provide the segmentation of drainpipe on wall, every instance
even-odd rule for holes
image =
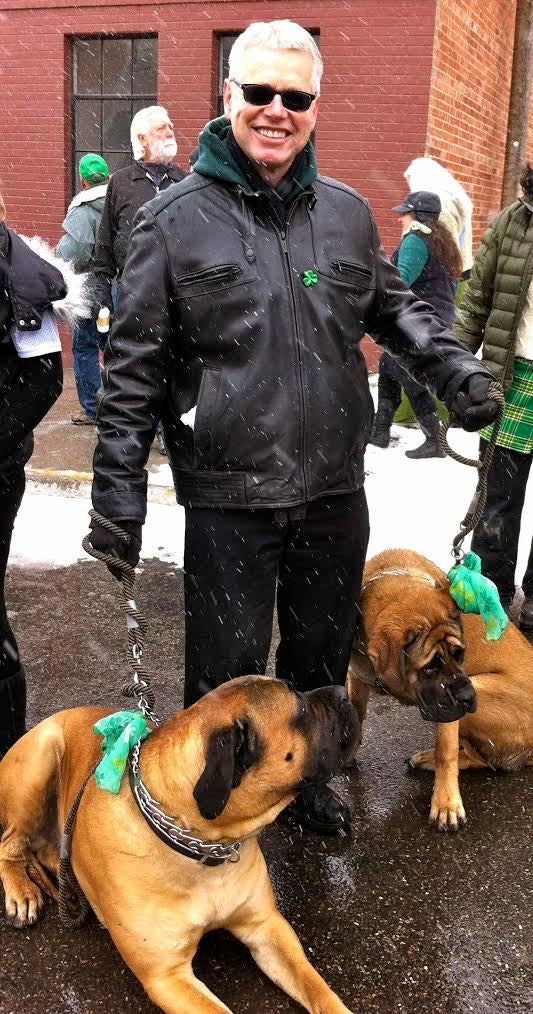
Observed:
[[[506,154],[502,188],[502,208],[516,201],[519,190],[519,178],[527,157],[527,150],[531,89],[533,70],[533,0],[517,0],[516,7],[515,34],[506,146]]]

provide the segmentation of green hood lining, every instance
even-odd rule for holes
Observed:
[[[226,143],[231,127],[230,123],[224,115],[207,123],[199,136],[200,155],[194,166],[194,171],[207,177],[240,186],[248,194],[254,193],[250,183],[243,174]],[[304,151],[307,156],[305,170],[298,180],[294,180],[299,192],[306,189],[316,180],[318,171],[315,154],[312,142],[308,141]]]

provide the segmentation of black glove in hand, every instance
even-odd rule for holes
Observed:
[[[452,421],[456,421],[460,427],[469,432],[474,432],[493,422],[498,412],[498,403],[492,398],[487,397],[489,386],[493,381],[484,374],[474,373],[465,380],[459,389],[450,407],[450,413]]]
[[[125,560],[135,568],[139,560],[142,541],[142,524],[138,522],[110,519],[131,536],[129,546],[115,535],[92,520],[90,526],[89,540],[93,548],[98,551]],[[122,572],[111,564],[106,564],[111,574],[120,581]]]

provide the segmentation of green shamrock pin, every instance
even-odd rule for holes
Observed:
[[[318,280],[318,276],[315,271],[311,270],[307,270],[303,272],[302,277],[303,284],[307,287],[309,287],[317,284]]]

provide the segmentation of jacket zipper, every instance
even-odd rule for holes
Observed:
[[[502,386],[506,395],[512,383],[512,375],[509,381],[509,387],[505,390],[510,365],[512,360],[514,371],[514,360],[516,357],[516,347],[518,326],[521,319],[527,293],[530,285],[521,287],[520,296],[520,300],[515,317],[512,339],[505,361],[502,376]],[[530,263],[533,257],[533,248],[529,254],[526,261],[523,277],[527,277]]]
[[[307,501],[308,493],[308,482],[306,472],[306,417],[305,394],[302,371],[302,363],[300,351],[300,337],[298,325],[297,304],[294,288],[291,266],[291,262],[287,239],[290,222],[298,201],[295,201],[289,210],[284,231],[280,231],[274,223],[274,227],[280,236],[281,244],[285,260],[285,272],[289,287],[291,298],[291,305],[295,337],[295,341],[298,369],[298,374],[302,412],[301,426],[300,430],[302,454],[302,471],[304,492]]]

